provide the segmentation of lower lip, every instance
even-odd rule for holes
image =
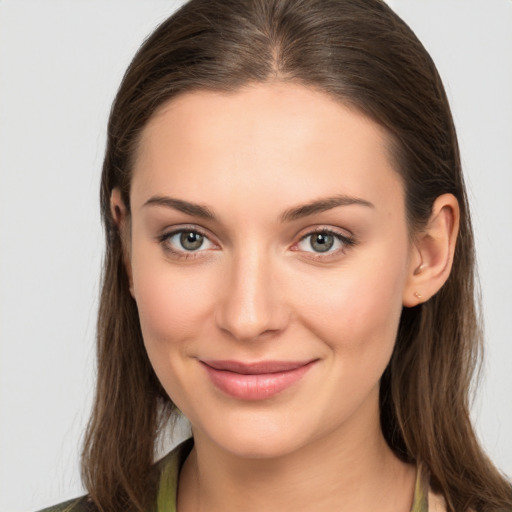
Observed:
[[[211,380],[216,387],[226,394],[235,398],[246,400],[263,400],[271,397],[283,391],[291,386],[301,379],[310,369],[316,361],[311,362],[291,370],[273,373],[257,374],[242,374],[230,371],[215,369],[205,364],[203,364]]]

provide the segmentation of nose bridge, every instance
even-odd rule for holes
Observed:
[[[274,270],[271,257],[265,249],[254,243],[234,252],[226,274],[222,300],[218,303],[218,324],[221,329],[228,332],[238,340],[255,340],[262,336],[278,331],[283,327],[283,313],[280,304],[280,298],[275,292],[275,281]]]

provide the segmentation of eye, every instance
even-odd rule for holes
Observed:
[[[194,229],[181,229],[164,235],[161,237],[161,241],[164,245],[166,249],[176,253],[185,253],[198,252],[216,247],[215,245],[202,233]]]
[[[350,246],[354,245],[355,241],[348,237],[332,231],[326,230],[321,230],[310,233],[301,238],[301,239],[297,245],[298,250],[306,252],[312,252],[317,254],[334,253],[341,251]]]

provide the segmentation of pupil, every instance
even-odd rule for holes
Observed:
[[[333,235],[320,233],[316,235],[312,238],[311,245],[314,250],[318,252],[326,252],[331,249],[334,243],[334,239]]]
[[[185,232],[180,235],[180,240],[182,247],[188,250],[192,251],[200,248],[203,242],[203,237],[201,234],[194,232]]]

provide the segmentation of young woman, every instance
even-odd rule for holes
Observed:
[[[96,400],[83,451],[83,476],[89,495],[53,510],[222,511],[485,511],[512,510],[512,489],[479,448],[468,414],[468,391],[480,346],[480,330],[475,316],[473,238],[454,127],[444,89],[429,55],[408,27],[381,0],[192,0],[165,22],[144,43],[126,73],[111,112],[101,194],[107,244],[98,334],[98,379]],[[190,420],[193,437],[155,464],[154,455],[159,435],[180,410]]]

